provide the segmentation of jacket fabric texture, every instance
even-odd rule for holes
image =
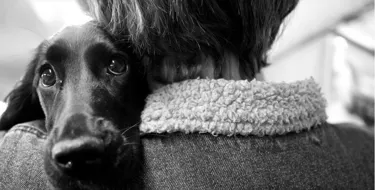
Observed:
[[[146,106],[141,116],[142,120],[140,127],[144,161],[144,175],[140,177],[146,189],[293,189],[374,189],[374,135],[366,130],[349,124],[333,125],[326,123],[327,116],[325,112],[326,102],[320,91],[319,86],[311,79],[289,83],[274,83],[254,81],[240,81],[196,79],[165,86],[148,96]],[[46,134],[39,130],[40,120],[17,125],[7,132],[0,132],[0,189],[51,189],[43,168],[43,151]]]

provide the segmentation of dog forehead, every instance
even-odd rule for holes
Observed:
[[[82,74],[81,72],[86,70],[84,65],[89,65],[89,64],[86,58],[88,54],[96,57],[100,56],[101,57],[106,55],[101,52],[95,55],[92,55],[92,49],[99,49],[96,47],[107,47],[104,49],[108,49],[112,50],[115,47],[111,40],[111,36],[108,35],[104,30],[100,28],[95,25],[90,24],[86,24],[81,26],[72,26],[66,27],[48,40],[43,43],[41,51],[44,59],[48,62],[53,65],[61,72],[65,73],[65,78],[70,78],[74,80]],[[41,61],[40,64],[44,64]]]
[[[106,33],[104,29],[102,29],[96,25],[88,23],[80,26],[70,26],[65,28],[53,36],[48,40],[46,40],[42,48],[42,52],[44,52],[46,60],[52,63],[70,63],[73,59],[77,61],[85,57],[86,54],[94,47],[101,46],[111,50],[116,49],[114,43],[112,43],[111,36]]]

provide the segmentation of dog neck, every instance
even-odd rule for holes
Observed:
[[[178,54],[166,55],[162,57],[159,61],[151,63],[148,58],[144,60],[148,66],[149,70],[148,81],[150,89],[153,91],[165,85],[190,79],[195,79],[199,78],[206,79],[220,79],[220,78],[228,80],[251,80],[254,78],[250,78],[243,74],[240,67],[240,62],[238,57],[233,53],[229,51],[224,51],[223,55],[219,59],[215,59],[212,55],[206,54],[202,52],[194,56],[190,56]]]

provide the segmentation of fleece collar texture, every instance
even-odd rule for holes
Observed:
[[[307,130],[324,122],[327,118],[325,110],[326,102],[317,83],[312,78],[306,80],[289,83],[276,83],[252,80],[254,81],[235,81],[220,79],[216,80],[210,79],[201,79],[189,80],[165,86],[159,89],[148,97],[146,106],[141,116],[142,120],[140,128],[142,134],[151,133],[171,133],[175,132],[192,133],[210,133],[213,135],[254,135],[258,136],[271,135],[280,135],[292,132],[299,132],[303,130]]]

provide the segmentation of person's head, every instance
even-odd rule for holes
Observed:
[[[145,61],[149,66],[152,79],[162,83],[170,83],[187,79],[198,78],[252,79],[261,68],[267,65],[267,53],[274,41],[284,18],[298,5],[298,0],[172,0],[110,0],[106,1],[96,0],[78,0],[82,8],[101,23],[106,25],[108,30],[120,40],[124,38],[130,38],[138,52],[145,56]]]

